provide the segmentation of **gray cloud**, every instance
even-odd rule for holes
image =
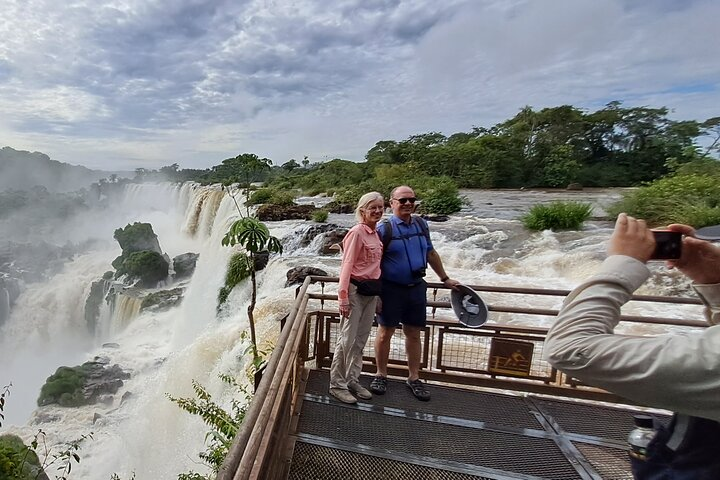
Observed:
[[[719,66],[713,22],[720,13],[720,5],[711,0],[641,2],[636,0],[342,0],[334,2],[299,0],[294,2],[167,0],[149,3],[142,0],[83,0],[68,4],[46,0],[5,0],[0,31],[0,140],[14,148],[43,151],[56,160],[108,169],[157,167],[177,162],[184,167],[205,167],[247,150],[281,163],[308,154],[313,161],[337,157],[359,160],[380,139],[399,139],[428,130],[449,134],[504,120],[526,104],[539,108],[567,103],[594,109],[611,100],[671,107],[680,118],[702,119],[717,115]]]

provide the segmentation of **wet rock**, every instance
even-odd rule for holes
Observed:
[[[188,252],[177,256],[172,259],[173,268],[175,272],[174,278],[177,280],[190,277],[194,272],[199,255],[200,254]]]
[[[449,220],[449,216],[445,215],[422,215],[422,219],[423,218],[428,221],[437,222],[445,222]]]
[[[254,268],[256,272],[264,269],[267,265],[269,261],[270,254],[268,251],[264,251],[258,253],[254,255]]]
[[[108,288],[108,281],[103,279],[95,281],[91,284],[91,288],[85,303],[84,316],[87,327],[91,335],[94,335],[99,317],[101,306]]]
[[[141,311],[145,310],[160,311],[166,310],[181,303],[183,297],[184,289],[179,287],[173,289],[160,291],[152,293],[144,297],[140,309]]]
[[[332,201],[325,206],[325,208],[328,212],[342,214],[350,214],[354,212],[354,206],[350,204],[341,204],[336,201]]]
[[[54,413],[50,413],[39,409],[32,413],[32,417],[29,423],[32,425],[38,425],[54,423],[59,421],[63,418],[59,415]]]
[[[126,391],[122,396],[120,401],[120,405],[121,405],[132,398],[133,397],[133,393],[129,391]]]
[[[324,255],[330,255],[338,252],[331,247],[336,244],[341,244],[349,229],[333,224],[321,224],[317,225],[314,225],[307,229],[299,242],[301,247],[308,247],[318,235],[324,236],[320,248],[320,253]]]
[[[578,183],[571,183],[567,185],[566,190],[575,191],[579,191],[583,190],[583,188],[582,184]]]
[[[304,220],[310,220],[314,211],[318,209],[312,205],[291,205],[287,206],[266,204],[260,206],[257,211],[256,214],[259,220],[264,221],[270,221],[291,220],[295,219]]]
[[[114,395],[124,384],[123,380],[130,378],[130,374],[116,364],[108,367],[98,362],[86,362],[83,366],[86,371],[85,383],[82,390],[86,403],[95,403],[103,399],[107,402],[107,394]],[[109,401],[112,402],[112,396]]]
[[[322,244],[320,249],[320,253],[324,255],[332,255],[337,253],[339,249],[337,246],[341,245],[349,229],[342,228],[338,228],[330,231],[324,234]]]
[[[292,267],[286,274],[287,280],[285,286],[286,287],[296,284],[302,284],[307,276],[328,276],[328,273],[321,269],[313,267],[307,266]]]

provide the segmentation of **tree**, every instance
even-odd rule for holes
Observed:
[[[700,124],[703,135],[712,137],[712,141],[706,148],[703,157],[708,156],[712,152],[720,152],[720,117],[713,117]]]
[[[255,260],[256,256],[262,252],[277,253],[282,253],[282,245],[276,237],[270,235],[268,228],[256,218],[248,217],[244,217],[234,222],[222,240],[222,246],[228,246],[241,245],[249,254],[249,267],[251,275],[252,288],[251,301],[247,309],[248,318],[250,327],[252,347],[254,360],[257,362],[259,358],[257,348],[254,317],[254,311],[256,303],[257,293]]]
[[[134,180],[137,181],[143,181],[145,178],[150,172],[148,169],[142,168],[136,168],[135,171],[135,175]]]
[[[300,164],[294,159],[289,160],[289,161],[282,165],[282,168],[287,171],[290,172],[298,168],[300,168]]]
[[[179,166],[177,163],[172,163],[174,164],[168,166],[164,166],[159,169],[159,173],[165,177],[170,180],[175,180],[177,177]]]

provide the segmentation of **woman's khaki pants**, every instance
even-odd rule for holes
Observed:
[[[370,333],[375,313],[377,297],[373,296],[365,296],[357,294],[357,288],[351,283],[349,287],[350,317],[341,319],[335,350],[330,371],[330,388],[348,389],[348,383],[358,382],[362,367],[362,353]]]

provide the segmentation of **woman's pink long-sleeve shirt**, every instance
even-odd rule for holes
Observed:
[[[349,295],[349,286],[351,277],[359,280],[376,279],[380,278],[380,266],[383,249],[382,241],[377,234],[376,230],[365,224],[357,224],[349,230],[343,241],[343,254],[340,273],[338,298],[340,302],[347,304]]]

